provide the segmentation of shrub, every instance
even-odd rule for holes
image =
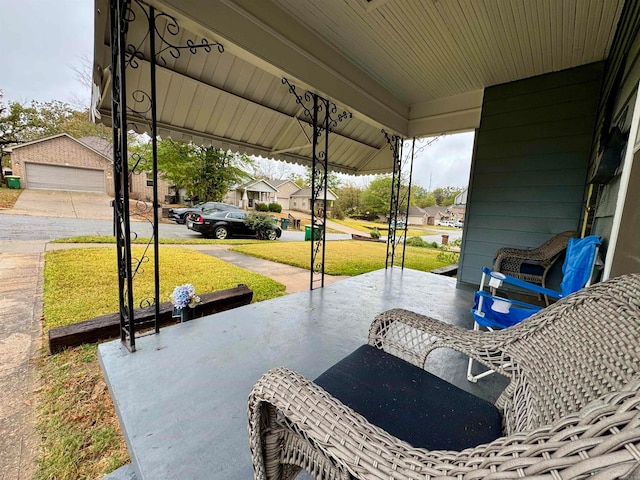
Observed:
[[[331,213],[331,217],[336,219],[341,220],[345,218],[345,216],[344,212],[340,206],[336,205],[332,208]]]
[[[267,212],[269,211],[269,207],[267,204],[263,203],[256,203],[255,208],[257,211],[262,212]]]
[[[406,240],[406,245],[411,246],[425,248],[434,248],[434,249],[438,248],[438,246],[437,242],[427,242],[420,237],[416,236],[412,237],[411,237]]]
[[[377,227],[373,227],[375,228],[370,232],[371,237],[377,239],[381,238],[380,237],[380,233]]]
[[[258,238],[263,240],[268,238],[269,232],[273,230],[274,226],[273,217],[267,214],[263,213],[253,213],[253,212],[246,216],[245,224],[250,228],[256,231],[257,237]]]
[[[268,204],[268,211],[277,213],[281,213],[282,209],[282,207],[280,204],[273,202]]]
[[[457,264],[459,260],[459,254],[454,252],[449,251],[444,248],[441,248],[441,251],[438,253],[437,258],[438,261],[445,262],[448,264]]]

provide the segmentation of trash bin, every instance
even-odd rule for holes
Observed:
[[[274,225],[277,225],[278,223],[278,218],[276,216],[272,216],[272,220]]]
[[[310,225],[305,225],[305,241],[308,241],[312,240],[311,227]],[[320,228],[318,227],[314,227],[313,230],[313,240],[318,240],[320,237]]]
[[[446,245],[448,244],[449,236],[450,235],[444,234],[440,236],[442,237],[442,241],[441,239],[441,245]]]
[[[287,218],[281,218],[281,227],[283,230],[287,230],[289,225],[289,219]]]
[[[7,185],[9,189],[21,189],[20,180],[21,176],[5,176],[5,177],[7,181]]]

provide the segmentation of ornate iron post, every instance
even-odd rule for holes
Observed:
[[[110,14],[112,67],[112,111],[114,170],[114,190],[115,198],[114,202],[115,226],[118,272],[120,327],[120,339],[130,351],[135,351],[135,333],[133,313],[133,301],[131,252],[129,210],[127,134],[126,89],[126,60],[125,39],[127,28],[127,23],[125,17],[128,6],[127,0],[110,0]]]
[[[388,225],[387,250],[387,255],[385,264],[385,268],[392,267],[397,264],[396,250],[399,246],[402,250],[401,255],[400,267],[404,268],[406,232],[408,217],[409,200],[408,195],[409,189],[403,189],[402,181],[403,173],[403,147],[404,139],[395,134],[390,135],[383,129],[382,131],[388,143],[394,157]],[[405,212],[399,211],[405,205]],[[411,175],[409,175],[409,186],[411,181]],[[413,155],[411,161],[411,167],[413,163]]]
[[[329,100],[313,92],[306,92],[301,97],[296,91],[296,87],[283,77],[282,83],[288,86],[289,92],[293,94],[297,104],[301,106],[305,115],[311,123],[312,131],[311,200],[310,204],[311,218],[310,244],[311,248],[310,273],[310,289],[312,290],[317,287],[324,287],[324,275],[326,226],[327,214],[329,139],[329,133],[340,122],[353,116],[350,112],[343,111],[337,114],[337,106]]]
[[[224,50],[223,45],[203,39],[198,43],[189,38],[184,46],[173,43],[172,39],[179,38],[180,28],[175,18],[137,0],[110,0],[111,49],[112,57],[112,115],[114,150],[114,180],[115,186],[114,217],[118,262],[119,298],[121,341],[131,351],[135,351],[136,329],[152,327],[155,334],[159,332],[159,317],[160,295],[158,226],[159,218],[157,143],[158,138],[156,100],[156,68],[158,63],[167,64],[164,54],[168,53],[174,59],[178,59],[186,48],[193,55],[201,49],[209,53],[214,45],[221,54]],[[130,208],[129,183],[133,176],[141,174],[148,161],[139,152],[129,156],[127,144],[129,130],[137,131],[141,124],[151,137],[151,174],[153,178],[153,197],[151,207],[145,201],[137,201],[132,212]],[[134,304],[133,277],[144,273],[144,265],[150,261],[149,251],[153,247],[154,298],[142,298],[139,302],[140,307],[153,307],[154,315],[151,321],[144,322],[134,319]],[[138,216],[150,223],[152,228],[151,239],[142,247],[142,253],[137,257],[133,256],[131,244],[138,236],[131,231],[130,216]],[[133,91],[128,98],[126,87],[126,68],[137,69],[144,62],[149,62],[149,93],[139,89]],[[132,22],[146,17],[146,27],[137,38],[130,38]],[[127,105],[129,99],[136,108]],[[129,157],[134,165],[129,169]]]

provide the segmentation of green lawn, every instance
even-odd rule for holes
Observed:
[[[349,218],[346,218],[341,220],[335,219],[329,219],[332,221],[355,229],[369,234],[376,227],[383,235],[387,235],[388,227],[386,223],[366,221],[367,220],[357,220]],[[440,233],[438,230],[443,227],[435,227],[431,226],[419,227],[411,226],[406,233],[407,237],[414,236],[420,236]]]
[[[10,189],[2,186],[0,189],[0,208],[12,208],[23,190]]]
[[[35,480],[54,480],[99,479],[129,461],[129,457],[113,406],[96,358],[97,344],[90,344],[66,350],[50,357],[43,352],[39,360],[39,370],[42,385],[37,400],[37,428],[43,438]],[[89,248],[47,252],[45,262],[44,329],[72,323],[117,311],[118,305],[115,249]],[[282,284],[198,252],[179,248],[160,250],[161,301],[168,301],[174,286],[185,283],[193,283],[198,294],[233,287],[240,283],[247,284],[254,292],[254,302],[277,297],[284,294],[285,288]],[[137,300],[152,293],[153,268],[151,263],[145,263],[145,273],[135,278],[134,288]],[[139,256],[143,248],[135,248],[133,254]]]
[[[385,267],[386,251],[386,243],[380,243],[357,241],[332,241],[326,243],[325,273],[332,275],[344,275],[353,276],[379,269]],[[231,247],[231,250],[261,258],[302,268],[309,268],[310,260],[310,242],[271,242],[267,244],[260,244]],[[452,263],[453,257],[449,254],[443,255],[442,251],[435,249],[412,247],[406,247],[405,267],[422,271],[429,271]]]

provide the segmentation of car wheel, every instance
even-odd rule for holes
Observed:
[[[214,238],[219,239],[225,239],[229,236],[229,232],[227,228],[223,226],[220,226],[215,228],[214,233]]]
[[[267,234],[267,239],[270,240],[276,240],[277,238],[277,234],[275,230],[269,230]]]

